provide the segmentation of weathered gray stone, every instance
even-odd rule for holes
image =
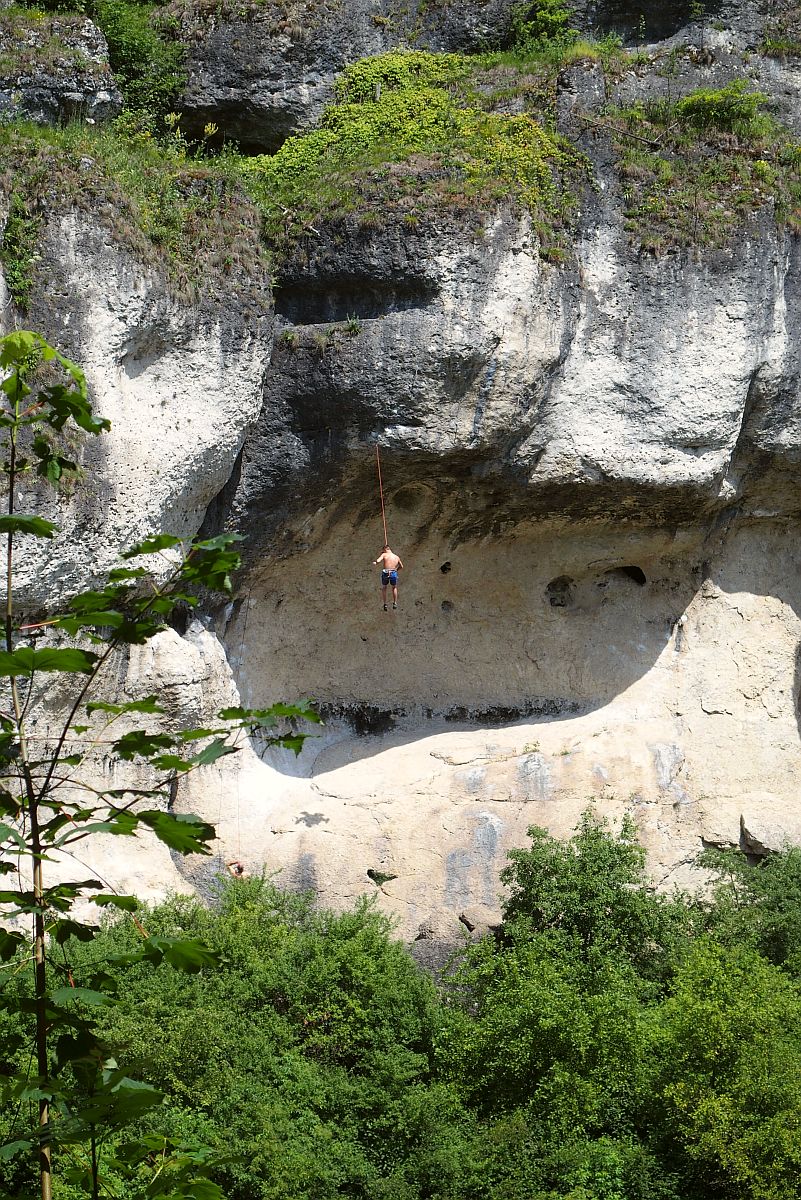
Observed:
[[[484,905],[471,905],[459,914],[459,920],[475,938],[486,936],[499,930],[502,925],[502,915],[500,909]]]
[[[87,17],[68,14],[46,14],[13,8],[13,19],[8,15],[0,17],[0,121],[18,118],[53,124],[76,120],[104,122],[118,115],[122,107],[122,99],[109,67],[107,43],[102,33]]]
[[[801,846],[801,813],[792,810],[789,805],[783,806],[784,810],[780,815],[775,814],[776,803],[773,804],[774,811],[765,813],[752,810],[741,815],[741,844],[746,851],[760,857],[786,850],[792,846]]]
[[[435,50],[473,50],[502,43],[509,29],[514,0],[451,0],[423,6],[396,0],[343,0],[336,4],[322,4],[315,0],[295,0],[290,5],[263,4],[244,18],[224,16],[208,22],[191,3],[180,9],[183,38],[188,42],[188,84],[179,104],[187,130],[199,134],[208,121],[216,123],[222,133],[250,149],[273,151],[289,136],[313,125],[332,98],[335,77],[347,63],[402,46]]]
[[[436,214],[414,226],[387,212],[378,226],[323,223],[284,267],[274,342],[242,292],[191,311],[174,300],[157,272],[131,260],[98,227],[69,220],[51,232],[57,338],[87,364],[100,409],[117,418],[97,495],[88,490],[63,508],[67,529],[51,562],[32,560],[28,583],[44,603],[108,565],[113,545],[165,525],[183,532],[230,527],[243,533],[246,565],[235,600],[183,638],[174,633],[131,659],[122,684],[127,695],[167,688],[171,721],[195,723],[228,697],[259,706],[308,694],[322,702],[328,723],[296,759],[255,745],[180,784],[175,808],[199,813],[219,826],[219,854],[212,863],[153,863],[153,893],[185,881],[201,890],[234,859],[339,907],[368,891],[433,967],[463,934],[459,913],[477,930],[496,921],[504,856],[536,824],[567,836],[588,804],[612,819],[635,820],[658,886],[695,886],[694,856],[705,840],[763,852],[801,838],[799,727],[801,596],[796,547],[801,501],[801,250],[765,204],[722,251],[645,256],[629,243],[608,145],[586,133],[580,118],[605,98],[599,68],[592,64],[568,69],[559,78],[558,121],[592,155],[597,189],[584,195],[573,255],[560,267],[542,262],[530,219],[510,206],[468,218]],[[383,541],[374,446],[380,442],[390,538],[404,559],[398,612],[382,612],[373,561]],[[726,80],[743,38],[737,29],[710,66],[687,57],[681,86]],[[629,98],[665,83],[654,60],[618,85]],[[97,547],[97,562],[75,547],[75,530]],[[122,865],[141,887],[148,865]]]
[[[51,216],[43,231],[39,272],[48,283],[37,291],[25,323],[42,331],[84,367],[97,413],[112,421],[111,434],[75,447],[91,484],[60,495],[38,489],[31,475],[22,493],[25,502],[47,511],[61,531],[48,543],[30,539],[16,575],[18,604],[33,610],[55,606],[71,593],[105,576],[126,547],[159,529],[190,537],[198,531],[210,505],[231,475],[246,434],[260,409],[262,378],[271,343],[272,313],[266,265],[255,265],[250,276],[241,271],[235,280],[211,279],[193,304],[177,296],[157,259],[123,243],[106,225],[82,212],[71,210]],[[8,301],[0,311],[0,329],[5,332],[16,318]]]

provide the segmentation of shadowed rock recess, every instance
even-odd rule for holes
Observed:
[[[755,6],[722,3],[688,27],[691,5],[646,5],[641,54],[606,69],[596,58],[566,63],[550,78],[558,128],[588,159],[587,177],[560,262],[542,253],[541,224],[513,201],[443,205],[321,218],[280,249],[274,318],[251,294],[264,280],[241,270],[235,295],[184,306],[108,238],[60,220],[48,250],[76,311],[61,327],[72,353],[87,360],[100,411],[115,417],[100,489],[71,500],[76,530],[93,529],[103,564],[120,541],[151,528],[240,532],[245,563],[233,601],[133,652],[119,684],[129,698],[166,687],[175,720],[203,721],[218,704],[315,697],[327,722],[296,759],[253,746],[182,783],[175,804],[218,825],[218,857],[172,865],[151,848],[119,864],[110,844],[102,867],[125,888],[153,894],[189,881],[203,893],[231,857],[336,906],[373,891],[426,961],[465,926],[479,934],[496,920],[504,855],[534,823],[566,835],[589,803],[608,816],[634,815],[658,886],[697,882],[693,859],[704,845],[742,844],[756,855],[801,838],[799,724],[801,597],[797,544],[801,514],[801,244],[766,182],[720,238],[663,236],[639,208],[648,163],[621,170],[621,148],[609,132],[618,108],[674,88],[674,97],[748,76],[791,130],[799,120],[797,58],[762,56],[766,16]],[[398,44],[469,50],[508,37],[510,5],[472,4],[469,25],[459,4],[426,5],[424,13],[349,2],[278,17],[267,4],[250,18],[207,20],[187,6],[181,20],[196,23],[185,109],[192,124],[212,120],[251,149],[271,148],[316,120],[344,61]],[[374,447],[380,446],[390,543],[404,559],[398,612],[382,612],[375,558],[384,542]],[[579,24],[636,39],[641,5],[579,5]],[[52,604],[59,579],[44,567],[27,582],[35,602]],[[69,528],[60,542],[69,585],[95,567],[71,556]],[[416,162],[422,189],[438,168]],[[102,270],[105,286],[76,287]],[[495,111],[521,111],[507,95]]]

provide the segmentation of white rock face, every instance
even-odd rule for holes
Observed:
[[[229,308],[204,311],[175,300],[158,269],[145,267],[84,214],[63,217],[50,233],[49,257],[58,267],[44,305],[52,338],[85,369],[95,411],[112,422],[111,432],[77,447],[88,477],[66,494],[36,493],[23,496],[23,504],[46,505],[62,531],[52,543],[30,543],[21,559],[18,580],[20,604],[50,608],[72,592],[105,575],[118,562],[118,552],[158,530],[189,538],[198,531],[209,504],[228,480],[248,429],[260,410],[262,378],[270,344],[271,322],[267,314],[246,320],[236,300]]]

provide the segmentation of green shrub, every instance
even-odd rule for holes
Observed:
[[[676,103],[675,112],[681,123],[700,129],[713,129],[732,132],[745,136],[755,130],[756,123],[769,98],[761,92],[749,90],[749,83],[740,78],[719,89],[698,89]]]
[[[801,993],[783,974],[753,951],[738,947],[725,948],[700,940],[679,969],[670,998],[654,1016],[654,1116],[669,1156],[702,1195],[736,1197],[740,1200],[787,1200],[798,1195],[801,1159]]]
[[[154,5],[128,0],[95,0],[94,15],[108,42],[110,63],[127,108],[145,115],[151,129],[161,131],[165,116],[175,108],[178,97],[186,81],[186,73],[183,66],[184,48],[175,38],[174,32]]]
[[[577,40],[580,32],[571,27],[572,13],[567,0],[533,0],[533,2],[521,4],[514,15],[512,30],[512,42],[519,50],[551,43],[568,44]]]

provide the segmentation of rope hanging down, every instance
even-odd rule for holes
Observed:
[[[383,489],[381,471],[379,449],[377,442],[375,447],[376,453],[376,459],[381,506],[383,528],[384,532],[384,544],[388,545],[388,538]]]

